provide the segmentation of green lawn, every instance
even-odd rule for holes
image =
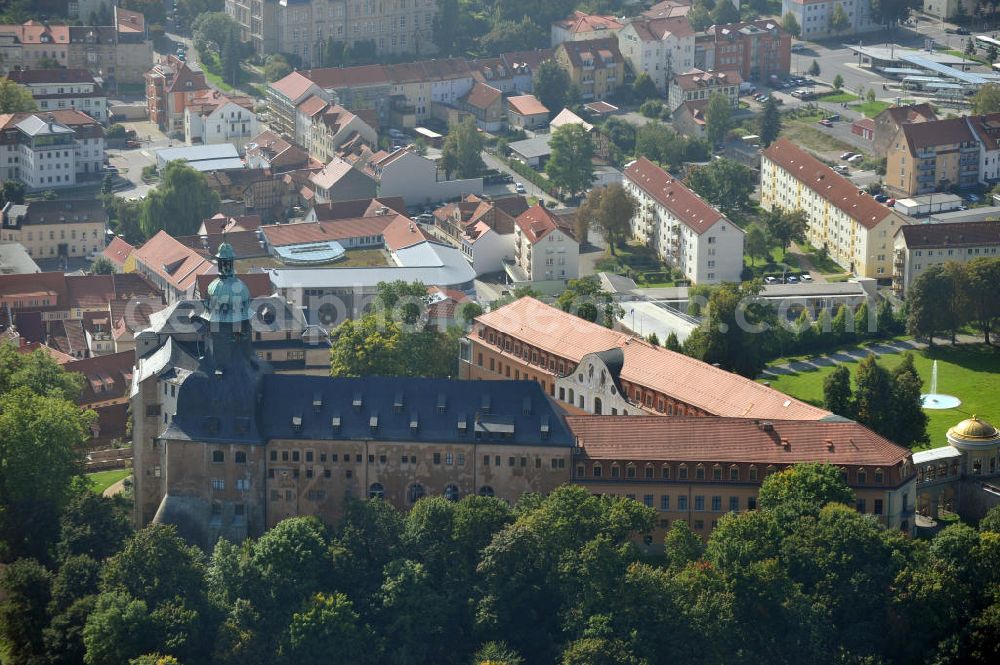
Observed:
[[[938,359],[938,392],[955,395],[963,401],[957,409],[925,411],[929,415],[928,432],[930,439],[928,447],[938,447],[947,444],[945,435],[948,428],[974,414],[979,415],[991,422],[1000,422],[1000,392],[997,387],[1000,376],[1000,350],[982,345],[939,345],[930,350],[915,352],[915,365],[924,383],[924,391],[929,390],[933,361]],[[815,371],[782,376],[769,380],[771,387],[813,404],[823,405],[823,380],[834,368],[826,367]],[[902,354],[890,354],[880,357],[879,363],[891,370],[902,360]],[[857,363],[849,363],[852,373]]]
[[[630,243],[623,247],[615,247],[616,255],[611,257],[610,252],[606,253],[604,258],[596,262],[596,270],[609,272],[632,277],[640,287],[654,287],[673,286],[670,271],[659,259],[653,250],[637,243]]]
[[[888,102],[876,100],[859,104],[852,105],[848,108],[861,112],[867,117],[872,118],[891,106],[892,104]]]
[[[833,91],[817,97],[817,101],[820,101],[832,103],[837,103],[852,102],[858,99],[857,95],[843,91]]]
[[[792,142],[809,149],[820,152],[837,153],[856,150],[856,148],[822,130],[817,121],[822,115],[812,115],[798,118],[783,119],[784,126],[781,133]]]
[[[117,469],[86,474],[88,479],[91,483],[92,489],[96,494],[101,494],[110,486],[127,477],[131,474],[131,469]]]

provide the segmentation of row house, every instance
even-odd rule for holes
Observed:
[[[825,247],[831,258],[845,269],[861,277],[888,279],[892,274],[892,243],[897,230],[908,223],[902,215],[877,202],[868,194],[810,154],[783,137],[762,152],[760,195],[761,207],[766,210],[803,211],[807,219],[806,240],[815,247]]]
[[[83,258],[102,251],[105,245],[105,236],[108,218],[104,205],[100,200],[88,199],[70,200],[63,199],[49,201],[37,200],[18,205],[8,201],[2,209],[2,225],[0,233],[3,242],[19,243],[24,246],[30,257],[38,259],[65,258]]]
[[[893,290],[901,296],[905,295],[918,277],[932,267],[939,267],[949,262],[965,263],[981,257],[996,258],[1000,247],[1000,220],[931,224],[917,224],[903,227],[898,230],[894,239],[893,266]]]
[[[338,104],[330,104],[321,97],[313,95],[297,106],[296,142],[305,148],[311,157],[325,163],[338,155],[345,144],[374,146],[378,146],[378,135],[375,129],[360,116],[349,111]]]
[[[500,90],[506,95],[515,95],[531,93],[533,89],[533,76],[542,62],[553,59],[554,50],[550,48],[519,51],[503,53],[496,57],[479,59],[470,61],[470,65],[476,70],[479,79]]]
[[[267,91],[267,100],[269,119],[269,126],[273,131],[290,140],[295,140],[302,145],[301,137],[305,136],[306,128],[303,121],[299,117],[299,106],[313,98],[323,102],[330,102],[331,98],[329,94],[302,73],[296,71],[269,85]]]
[[[16,70],[8,73],[7,79],[27,88],[41,112],[66,109],[75,109],[83,112],[105,125],[108,120],[108,99],[101,83],[86,69],[35,69],[31,70]]]
[[[759,21],[711,26],[704,32],[695,36],[695,67],[705,70],[734,70],[745,80],[766,81],[772,76],[785,77],[790,73],[791,59],[791,35],[784,31],[774,20],[763,19]]]
[[[739,282],[743,266],[744,233],[738,226],[668,173],[643,156],[625,166],[622,184],[638,203],[635,216],[630,220],[631,236],[656,251],[657,256],[674,269],[680,270],[688,280],[699,285],[726,282]]]

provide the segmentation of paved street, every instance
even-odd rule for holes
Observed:
[[[534,196],[541,200],[548,202],[555,201],[555,200],[522,176],[511,169],[505,163],[483,150],[482,157],[488,169],[496,169],[502,172],[509,174],[514,178],[514,182],[521,182],[524,186],[526,196]],[[497,190],[497,192],[490,191],[487,193],[499,193],[503,191],[514,193],[514,185],[510,184],[490,187],[490,190]]]

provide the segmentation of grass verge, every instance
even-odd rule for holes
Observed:
[[[91,488],[95,494],[102,494],[107,488],[129,476],[131,473],[131,469],[116,469],[112,470],[102,471],[86,474],[86,475],[91,484]]]

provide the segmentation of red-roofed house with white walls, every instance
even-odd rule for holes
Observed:
[[[695,283],[739,282],[743,266],[743,251],[744,233],[739,227],[679,181],[643,156],[626,166],[623,185],[639,202],[636,214],[631,221],[631,230],[634,238],[648,244],[668,265],[681,271],[685,277]]]
[[[515,284],[529,284],[541,290],[548,288],[561,289],[567,281],[579,277],[579,244],[562,218],[556,215],[540,204],[535,204],[516,218],[514,238],[514,260],[504,264],[505,271]]]

